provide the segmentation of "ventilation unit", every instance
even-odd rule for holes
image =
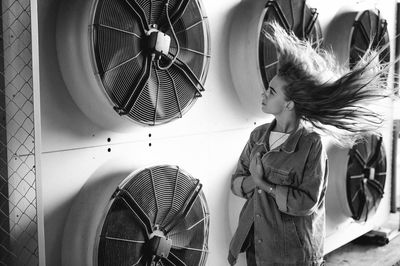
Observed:
[[[63,246],[63,265],[100,265],[205,265],[208,252],[208,239],[209,213],[205,198],[199,182],[177,166],[162,165],[134,172],[121,182],[121,175],[114,174],[114,176],[99,174],[89,179],[75,200],[69,214],[64,233]],[[116,181],[120,183],[115,186]]]
[[[318,15],[316,9],[307,7],[305,0],[300,1],[294,0],[273,0],[265,1],[257,0],[253,1],[249,0],[245,0],[240,3],[235,13],[231,28],[230,37],[230,66],[235,88],[244,107],[254,114],[260,114],[260,96],[264,88],[268,87],[269,82],[276,73],[277,56],[275,47],[265,36],[269,31],[268,24],[273,21],[276,21],[287,30],[292,30],[299,38],[312,40],[317,45],[321,42],[322,36],[321,29],[317,19]]]
[[[142,125],[156,125],[166,123],[183,115],[202,94],[210,60],[210,42],[207,18],[199,0],[169,0],[165,1],[147,0],[138,1],[130,0],[82,0],[66,1],[61,5],[57,29],[57,46],[60,68],[70,94],[79,107],[89,118],[102,127],[116,131],[125,131],[131,128],[133,121]]]
[[[332,20],[328,28],[325,40],[334,50],[337,58],[343,63],[348,63],[351,69],[365,53],[370,48],[379,50],[383,49],[379,59],[381,63],[388,63],[390,60],[390,54],[389,35],[387,29],[387,21],[381,17],[379,10],[366,10],[360,11],[357,6],[350,6]]]
[[[380,226],[387,220],[387,215],[389,211],[389,197],[384,193],[386,182],[386,170],[387,164],[384,146],[381,136],[374,135],[370,135],[362,142],[355,145],[350,149],[344,149],[330,143],[327,146],[327,151],[329,163],[329,182],[326,197],[326,231],[325,252],[329,252],[349,242],[371,230]]]
[[[327,226],[326,253],[347,243],[384,223],[388,213],[388,197],[383,199],[386,177],[386,158],[382,138],[374,135],[366,137],[364,141],[349,149],[345,149],[332,146],[327,149],[329,164],[329,182],[326,200]],[[342,7],[328,25],[325,38],[325,45],[332,49],[337,59],[343,64],[351,68],[356,64],[365,53],[369,47],[375,49],[383,49],[379,59],[381,63],[390,63],[390,43],[385,20],[381,18],[379,10],[374,11],[364,4],[357,4]],[[378,104],[374,102],[373,111],[387,113],[387,109],[382,110]],[[381,131],[384,140],[390,138],[385,133],[384,126]]]
[[[357,221],[365,221],[371,217],[372,213],[378,206],[383,194],[386,176],[386,160],[384,148],[382,144],[382,137],[373,135],[365,138],[365,141],[354,146],[349,152],[347,166],[346,181],[342,178],[335,178],[340,180],[344,183],[340,185],[347,194],[346,201],[348,202],[342,204],[348,216]],[[389,38],[387,30],[387,21],[381,18],[379,10],[375,11],[370,9],[360,11],[358,6],[349,6],[332,20],[327,32],[326,43],[332,46],[333,51],[342,64],[347,64],[351,68],[356,64],[369,48],[382,50],[378,61],[383,64],[390,62],[390,53]]]
[[[371,135],[365,141],[355,145],[349,152],[349,156],[346,180],[347,192],[347,199],[351,215],[352,218],[358,221],[366,221],[374,212],[379,205],[380,201],[383,196],[386,176],[386,156],[381,136]]]

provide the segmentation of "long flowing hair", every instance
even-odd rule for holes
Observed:
[[[284,90],[285,96],[294,102],[294,109],[296,114],[300,119],[308,122],[319,131],[330,135],[339,145],[350,146],[367,134],[377,133],[382,126],[385,117],[380,113],[369,109],[368,104],[392,95],[387,85],[387,81],[390,65],[379,61],[379,55],[387,46],[379,50],[368,49],[364,55],[352,69],[342,65],[335,59],[334,54],[320,47],[314,49],[312,42],[305,40],[301,40],[295,36],[293,32],[287,33],[277,22],[270,23],[271,31],[266,37],[275,45],[278,55],[278,69],[277,74],[288,83]]]

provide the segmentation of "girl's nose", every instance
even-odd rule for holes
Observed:
[[[267,98],[266,92],[264,90],[261,94],[262,98]]]
[[[268,88],[264,90],[263,89],[262,96],[267,97],[269,96],[269,89]]]

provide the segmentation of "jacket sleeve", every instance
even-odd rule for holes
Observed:
[[[248,198],[250,197],[252,193],[249,193],[245,194],[242,189],[242,183],[245,177],[252,175],[249,173],[250,156],[253,145],[251,139],[251,135],[245,146],[242,152],[238,161],[236,169],[234,173],[231,178],[231,189],[232,193],[240,197],[244,198]]]
[[[308,158],[307,158],[304,172],[301,184],[297,187],[280,185],[276,186],[275,194],[277,206],[281,211],[290,215],[299,216],[305,216],[310,215],[317,210],[324,195],[326,190],[327,180],[327,158],[320,139],[319,139],[312,144]]]

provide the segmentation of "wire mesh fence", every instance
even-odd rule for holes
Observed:
[[[0,265],[38,265],[37,209],[36,194],[36,180],[34,156],[33,90],[32,77],[31,23],[30,0],[1,0],[1,16],[2,26],[0,30]]]

